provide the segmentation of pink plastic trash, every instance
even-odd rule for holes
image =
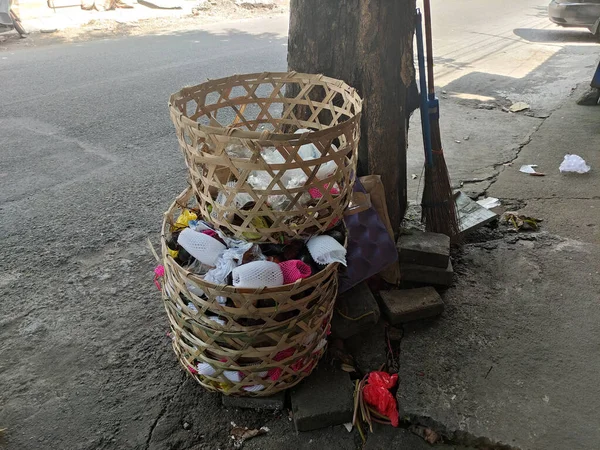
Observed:
[[[310,266],[302,261],[298,260],[290,260],[279,263],[284,279],[284,284],[289,284],[294,282],[300,279],[306,278],[310,276],[312,272]]]

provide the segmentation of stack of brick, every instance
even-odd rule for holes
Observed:
[[[450,258],[450,238],[444,234],[414,231],[409,234],[402,234],[398,240],[397,245],[400,258],[401,280],[406,282],[438,286],[448,286],[452,284],[453,280],[453,270]]]

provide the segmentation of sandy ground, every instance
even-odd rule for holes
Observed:
[[[262,17],[272,17],[289,14],[289,0],[275,0],[272,4],[241,7],[230,0],[212,0],[205,8],[196,10],[188,6],[184,11],[172,10],[151,10],[155,16],[147,18],[147,12],[139,14],[132,10],[119,10],[102,12],[94,11],[82,11],[76,8],[69,8],[67,12],[59,10],[58,20],[63,12],[63,19],[67,15],[72,19],[68,22],[56,20],[57,16],[44,20],[33,19],[23,23],[27,30],[35,29],[26,38],[22,38],[13,30],[0,35],[0,52],[18,49],[65,43],[70,43],[127,36],[158,35],[179,32],[193,31],[211,24],[233,20],[244,20]],[[56,22],[67,25],[63,28],[57,29]],[[144,8],[140,5],[135,5],[137,9]]]

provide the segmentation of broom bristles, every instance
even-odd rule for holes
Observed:
[[[425,164],[425,179],[423,196],[422,201],[422,219],[425,224],[426,230],[432,232],[445,234],[452,238],[458,238],[460,231],[459,222],[449,174],[442,149],[439,125],[438,121],[432,121],[431,125],[431,141],[433,152],[433,159],[432,164]]]

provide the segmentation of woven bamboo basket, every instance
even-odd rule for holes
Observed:
[[[311,277],[277,288],[243,289],[209,283],[183,268],[170,256],[166,242],[170,229],[183,209],[197,210],[198,204],[190,187],[178,197],[165,214],[161,246],[165,274],[163,281],[163,299],[173,334],[173,347],[182,365],[205,388],[230,395],[267,396],[293,386],[310,373],[324,352],[337,291],[337,264],[332,264]],[[204,364],[212,373],[199,373],[198,364]],[[202,298],[193,293],[198,289],[202,290],[207,298]],[[223,298],[228,298],[226,305],[218,301]]]
[[[285,239],[322,233],[339,220],[350,201],[356,171],[362,102],[355,90],[341,81],[323,76],[291,72],[238,75],[185,88],[171,96],[169,106],[172,120],[175,125],[180,146],[184,154],[191,182],[198,197],[200,211],[218,227],[234,236],[257,242],[280,242]],[[314,150],[313,159],[303,159],[299,151],[307,146]],[[293,133],[300,129],[308,129],[312,132]]]

